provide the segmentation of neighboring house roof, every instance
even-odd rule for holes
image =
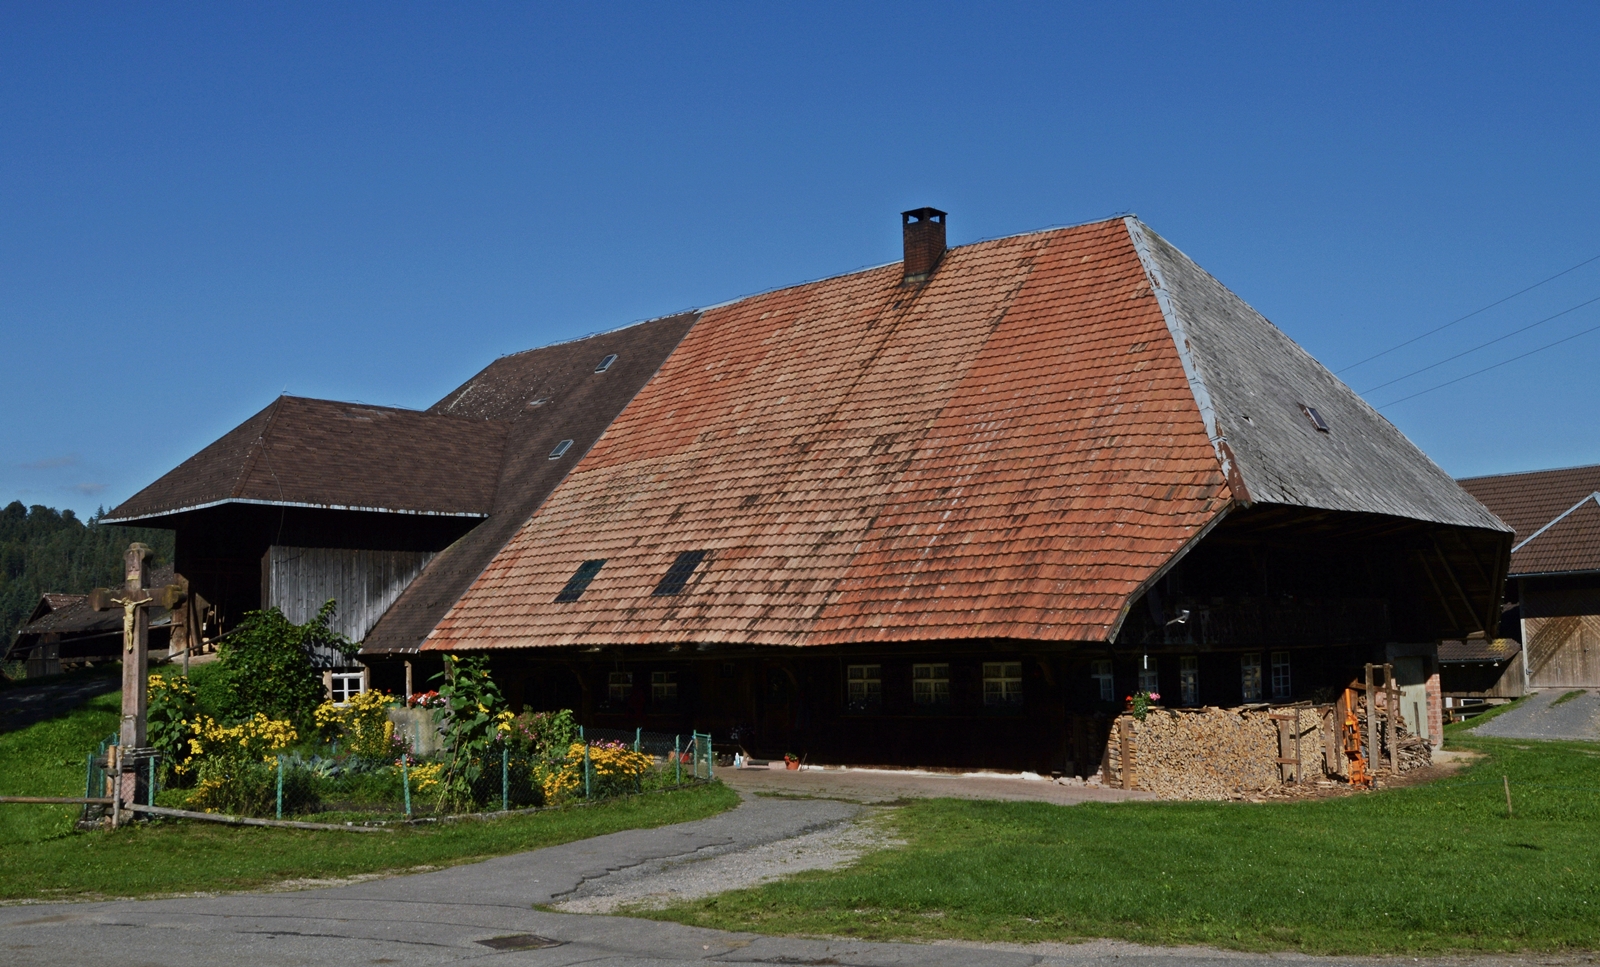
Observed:
[[[1446,640],[1439,643],[1437,656],[1440,663],[1498,663],[1508,661],[1516,656],[1521,650],[1521,644],[1514,639],[1500,638],[1489,640],[1482,638],[1471,638],[1463,640]]]
[[[110,512],[104,523],[149,521],[226,502],[435,515],[486,517],[492,507],[506,427],[503,421],[284,396]]]
[[[1516,539],[1511,558],[1510,576],[1600,571],[1600,465],[1462,479],[1459,483],[1515,529]]]
[[[507,428],[495,495],[488,519],[436,556],[364,638],[363,654],[415,651],[437,623],[601,435],[614,418],[652,376],[700,315],[692,311],[573,341],[500,358],[431,408],[430,413],[505,421]],[[551,451],[564,440],[572,440],[571,447],[561,458],[550,460]],[[596,372],[597,365],[614,353],[617,357],[602,374]]]
[[[15,637],[8,644],[6,658],[22,649],[30,648],[38,637],[47,634],[83,637],[96,637],[122,633],[123,612],[119,609],[100,612],[89,607],[88,594],[45,593],[25,624],[18,628]],[[149,585],[158,587],[174,582],[174,571],[170,564],[151,571]],[[152,606],[149,610],[152,628],[170,624],[171,616],[167,609]]]
[[[429,638],[427,649],[702,642],[797,645],[960,638],[1111,639],[1130,600],[1235,503],[1267,503],[1384,515],[1503,532],[1507,529],[1372,409],[1254,310],[1135,219],[1117,219],[953,248],[924,285],[906,289],[897,264],[771,292],[710,309],[595,446],[478,578]],[[681,594],[652,594],[681,553],[706,552]],[[585,561],[606,561],[577,600],[554,600]],[[1316,407],[1329,429],[1319,431],[1302,407]]]

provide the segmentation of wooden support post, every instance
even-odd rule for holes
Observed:
[[[1369,764],[1369,769],[1375,770],[1379,745],[1378,740],[1374,674],[1375,666],[1369,662],[1365,667],[1364,687],[1365,691],[1365,703],[1367,718],[1366,742],[1365,757]]]
[[[1386,706],[1385,723],[1385,737],[1387,742],[1390,773],[1397,776],[1399,771],[1396,722],[1399,709],[1399,697],[1393,674],[1393,664],[1386,663],[1383,667],[1385,678],[1385,702]]]
[[[1301,725],[1299,725],[1299,709],[1294,709],[1294,782],[1303,784],[1306,779],[1304,772],[1306,768],[1306,760],[1301,755],[1301,746],[1299,746],[1299,736],[1301,736]]]
[[[1327,775],[1339,775],[1339,750],[1337,740],[1339,715],[1337,702],[1327,710],[1322,719],[1325,768]]]
[[[1134,788],[1134,779],[1132,755],[1131,727],[1127,717],[1118,719],[1120,746],[1120,758],[1121,788],[1130,789]]]
[[[405,682],[405,696],[408,700],[413,693],[413,669],[411,661],[407,660],[404,662]]]

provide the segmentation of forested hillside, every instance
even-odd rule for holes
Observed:
[[[171,562],[173,551],[172,531],[99,525],[99,515],[85,523],[70,510],[61,511],[38,505],[28,508],[16,500],[0,511],[0,654],[11,641],[15,631],[26,619],[44,592],[80,593],[122,582],[122,555],[131,541],[143,541],[155,551],[157,565]]]

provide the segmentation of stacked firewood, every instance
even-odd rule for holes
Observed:
[[[1409,732],[1404,714],[1397,709],[1395,725],[1395,746],[1398,753],[1398,769],[1400,773],[1431,765],[1432,746],[1427,738]],[[1388,771],[1390,764],[1386,720],[1388,712],[1381,704],[1377,709],[1378,720],[1377,739],[1378,747],[1371,767],[1374,772]],[[1367,715],[1364,707],[1357,706],[1357,714],[1363,739],[1367,736]]]
[[[1125,715],[1129,730],[1133,786],[1169,799],[1217,800],[1238,798],[1279,783],[1277,726],[1264,711],[1206,708],[1195,710],[1152,709],[1142,721]],[[1108,785],[1122,785],[1120,723],[1112,731],[1107,749],[1110,762]]]

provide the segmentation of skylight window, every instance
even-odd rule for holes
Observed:
[[[696,569],[706,557],[707,552],[703,550],[681,552],[651,594],[655,596],[667,596],[679,594],[683,589]]]
[[[578,600],[606,562],[606,559],[585,560],[577,569],[563,588],[554,599],[555,603],[570,603]]]
[[[1330,432],[1329,426],[1320,413],[1316,408],[1302,404],[1301,408],[1316,430],[1325,433]]]
[[[600,373],[606,372],[618,359],[618,354],[608,354],[599,363],[593,372]]]
[[[548,459],[553,460],[561,458],[571,447],[574,441],[570,439],[560,441],[551,452]]]

